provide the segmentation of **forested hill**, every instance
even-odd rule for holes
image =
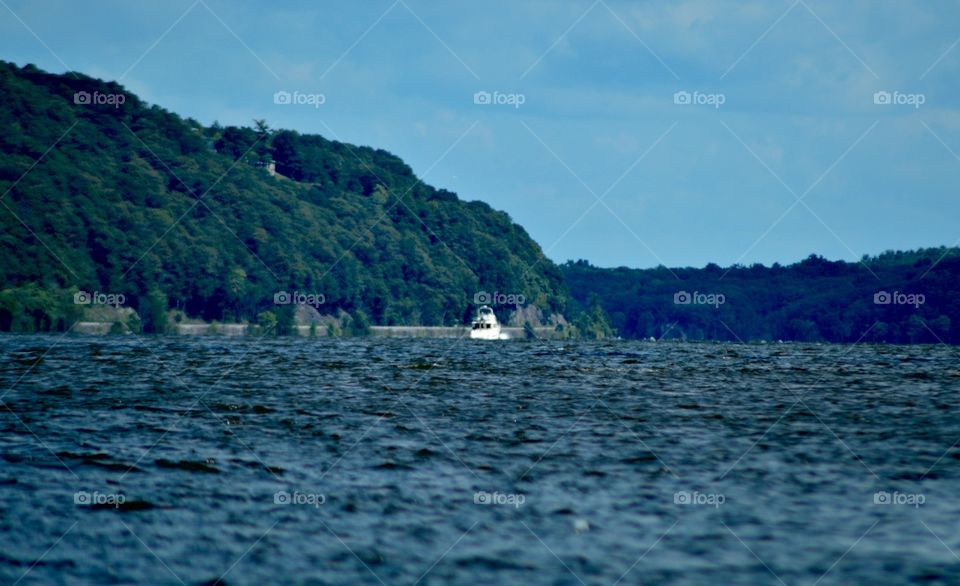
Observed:
[[[608,269],[593,267],[585,261],[571,262],[560,267],[572,294],[581,304],[597,301],[608,314],[614,328],[622,337],[706,339],[734,341],[777,340],[846,342],[937,343],[960,344],[960,250],[941,248],[906,252],[890,252],[855,263],[833,262],[814,256],[789,266],[722,268],[712,264],[704,268]]]
[[[453,193],[422,184],[404,162],[387,152],[271,128],[261,121],[250,128],[209,127],[147,104],[121,86],[77,74],[56,75],[0,61],[0,259],[0,330],[63,329],[75,313],[72,294],[78,291],[122,294],[126,305],[140,312],[146,332],[165,310],[180,309],[188,316],[209,320],[254,321],[262,312],[275,310],[274,295],[282,291],[310,294],[323,301],[320,313],[350,315],[371,323],[419,325],[461,324],[473,310],[476,293],[496,291],[519,296],[548,315],[564,312],[567,300],[558,267],[545,258],[539,246],[508,215],[480,202],[463,202]],[[274,160],[279,176],[272,176],[265,165]]]

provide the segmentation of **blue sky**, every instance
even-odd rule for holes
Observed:
[[[148,101],[206,123],[243,124],[265,117],[271,125],[387,149],[406,160],[429,183],[507,211],[557,261],[585,258],[598,265],[638,267],[797,261],[812,253],[847,261],[886,250],[957,244],[960,239],[960,45],[960,5],[933,0],[773,0],[730,2],[699,0],[524,0],[475,2],[412,0],[369,0],[353,2],[228,2],[221,0],[173,0],[157,3],[2,0],[0,7],[0,58],[59,72],[69,69],[121,82]],[[273,103],[277,90],[323,95],[323,105]],[[504,103],[475,104],[476,92],[488,92]]]

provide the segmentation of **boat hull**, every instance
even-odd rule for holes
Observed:
[[[501,329],[498,325],[497,327],[478,329],[472,329],[470,332],[470,339],[487,340],[500,340]]]

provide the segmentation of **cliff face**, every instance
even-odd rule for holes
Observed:
[[[448,325],[464,323],[472,314],[480,291],[501,291],[520,296],[548,316],[564,311],[568,301],[558,269],[519,225],[482,202],[462,202],[455,194],[423,184],[401,160],[385,151],[350,145],[292,131],[273,131],[263,123],[254,128],[208,127],[147,104],[121,86],[76,74],[56,75],[0,61],[0,192],[4,192],[0,213],[0,330],[59,329],[74,316],[73,292],[123,294],[126,305],[138,311],[146,329],[159,328],[163,312],[172,308],[204,320],[255,321],[265,312],[275,313],[279,323],[292,322],[293,309],[274,298],[279,294],[311,296],[319,313],[333,315],[344,312],[373,324]],[[272,161],[279,176],[267,172]]]

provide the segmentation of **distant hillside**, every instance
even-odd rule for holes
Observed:
[[[72,295],[79,290],[123,295],[124,304],[140,313],[145,331],[161,330],[167,309],[205,320],[254,321],[271,312],[281,322],[292,319],[292,310],[273,301],[278,292],[314,295],[315,307],[323,314],[350,314],[358,324],[445,325],[463,323],[473,310],[478,291],[512,293],[550,317],[564,311],[568,300],[558,268],[508,215],[480,202],[462,202],[455,194],[423,184],[403,161],[385,151],[339,143],[319,136],[271,130],[263,122],[252,128],[208,127],[147,104],[121,86],[77,74],[57,75],[0,61],[0,192],[6,192],[0,204],[0,330],[65,329],[79,314]],[[270,176],[266,166],[272,159],[281,177]]]
[[[565,280],[578,304],[598,303],[607,312],[614,327],[622,337],[703,339],[736,341],[769,340],[914,343],[960,343],[960,250],[942,248],[907,252],[889,252],[876,257],[865,257],[862,263],[831,262],[815,256],[789,266],[736,267],[727,270],[711,264],[702,269],[601,269],[582,261],[567,263],[561,267]]]

